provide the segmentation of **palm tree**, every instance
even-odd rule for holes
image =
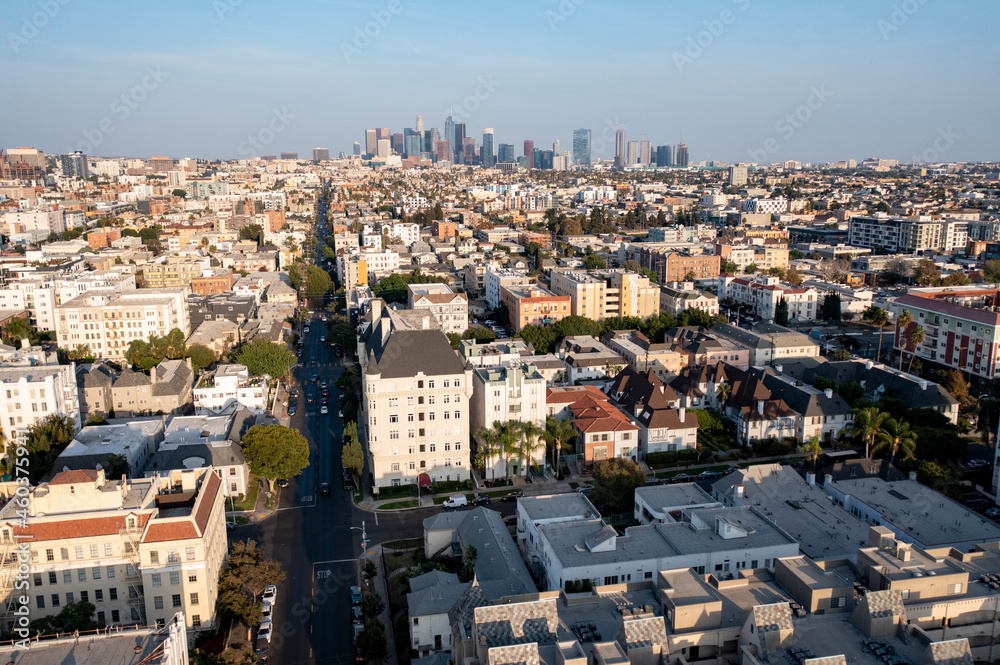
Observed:
[[[524,470],[525,478],[528,477],[533,458],[534,452],[542,445],[541,441],[545,434],[545,430],[533,422],[519,422],[517,428],[519,436],[515,448]]]
[[[720,403],[720,407],[724,407],[732,393],[732,385],[724,382],[719,384],[716,390],[716,394]]]
[[[881,349],[883,336],[882,331],[889,321],[887,312],[879,307],[873,307],[869,316],[869,322],[878,329],[879,333],[877,354],[876,355],[876,362],[880,362]]]
[[[858,436],[865,445],[865,457],[869,457],[872,444],[877,436],[882,430],[882,426],[889,417],[888,413],[882,412],[875,406],[861,409],[855,409],[853,423],[843,431],[848,436]]]
[[[806,454],[811,459],[814,472],[815,472],[818,458],[822,452],[822,447],[818,436],[814,436],[799,447],[799,452]]]
[[[899,370],[902,371],[902,362],[903,350],[905,349],[907,336],[906,332],[909,325],[913,320],[913,316],[909,311],[904,309],[902,313],[898,316],[897,321],[900,334],[902,336],[902,340],[900,343],[899,366]]]
[[[490,460],[503,452],[500,440],[499,422],[495,422],[493,427],[488,428],[484,427],[477,431],[474,436],[477,443],[476,457],[478,462],[483,466],[484,472],[488,464],[493,467],[493,478],[495,481],[495,466],[490,465]]]
[[[570,420],[563,420],[550,416],[546,421],[545,439],[552,446],[553,450],[554,467],[558,475],[561,468],[560,463],[562,450],[571,450],[572,446],[571,441],[577,433]]]
[[[910,343],[913,344],[913,350],[911,354],[907,372],[909,373],[912,367],[912,364],[917,352],[917,347],[922,343],[925,338],[925,332],[921,326],[917,326],[910,334]]]
[[[510,477],[510,461],[512,456],[518,454],[518,443],[521,435],[518,421],[509,421],[502,424],[498,421],[493,424],[498,432],[498,440],[500,447],[500,452],[504,455],[505,473],[505,477]]]
[[[883,426],[872,449],[872,454],[888,449],[890,453],[890,463],[895,463],[897,454],[902,451],[904,459],[912,457],[914,453],[917,435],[906,421],[900,420],[888,419]]]

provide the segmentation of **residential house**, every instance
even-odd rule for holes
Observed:
[[[114,382],[111,389],[113,406],[116,417],[129,417],[141,414],[165,414],[180,413],[190,408],[192,401],[192,386],[194,377],[190,359],[182,360],[174,360],[164,359],[147,374],[126,368]]]
[[[677,394],[652,371],[639,372],[627,367],[618,374],[608,388],[608,393],[619,407],[639,428],[639,459],[645,459],[649,453],[672,452],[697,448],[698,420],[695,413],[688,413]]]
[[[219,364],[214,371],[204,374],[193,391],[193,399],[196,415],[220,415],[229,414],[240,409],[247,409],[255,414],[266,413],[269,392],[266,380],[262,377],[255,376],[251,377],[246,366],[237,364]]]

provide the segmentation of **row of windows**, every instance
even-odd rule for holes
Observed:
[[[425,383],[427,389],[436,389],[436,380],[431,379],[427,380],[416,380],[416,389],[425,389]],[[443,379],[441,388],[457,388],[461,387],[461,379]],[[392,382],[384,384],[387,392],[395,392],[399,390],[397,383]],[[405,390],[414,390],[414,381],[407,381],[405,384]]]
[[[423,437],[428,436],[432,437],[436,436],[436,429],[432,427],[428,429],[421,428],[417,430],[411,429],[407,431],[407,438],[415,438],[415,436]],[[443,435],[448,436],[453,435],[460,435],[460,425],[453,428],[445,427],[443,431]],[[398,440],[400,436],[399,430],[394,430],[389,433],[389,440]],[[377,441],[377,435],[372,434],[370,439],[374,442]]]
[[[429,452],[433,453],[437,452],[437,444],[433,443],[430,444],[420,444],[416,447],[411,444],[408,448],[408,454],[412,456],[416,452],[423,453],[428,452],[427,447],[429,446]],[[445,441],[443,451],[448,452],[452,450],[452,445],[454,445],[454,450],[458,451],[462,449],[462,445],[459,441],[453,444]],[[399,448],[391,448],[391,455],[396,456],[400,455]]]
[[[444,460],[444,466],[447,467],[453,467],[451,466],[459,467],[463,466],[463,462],[461,458],[457,458],[454,460],[448,459]],[[390,468],[392,472],[400,472],[400,463],[392,463]],[[417,467],[417,463],[412,461],[408,463],[408,469],[413,472]],[[419,469],[426,469],[427,465],[426,461],[422,460],[419,463]]]
[[[98,558],[100,550],[98,544],[91,544],[86,551],[83,545],[75,546],[74,551],[76,560],[85,558],[85,554],[89,552],[89,558]],[[103,556],[114,556],[113,544],[109,543],[105,543],[103,549]],[[69,547],[60,547],[60,560],[65,561],[70,559]],[[55,560],[55,553],[53,548],[45,549],[46,561],[51,562]],[[108,568],[113,571],[113,566]],[[108,575],[113,578],[113,573]]]
[[[59,607],[61,599],[60,594],[50,594],[50,606],[54,608]],[[94,602],[104,602],[104,589],[96,589],[94,592]],[[44,595],[36,595],[36,607],[43,610],[46,607]],[[117,601],[118,597],[117,588],[112,587],[108,591],[108,597],[110,601]],[[82,602],[90,603],[90,595],[88,591],[81,591],[78,599]],[[74,592],[65,592],[65,598],[66,604],[71,604],[75,602],[75,596]],[[130,594],[131,599],[137,596]],[[113,620],[118,622],[118,619]]]

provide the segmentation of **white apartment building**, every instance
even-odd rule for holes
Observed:
[[[770,199],[754,198],[743,202],[743,211],[752,214],[776,214],[788,212],[789,206],[788,200],[783,198]]]
[[[448,285],[437,283],[408,284],[408,308],[416,310],[429,311],[438,322],[443,332],[462,334],[469,328],[468,307],[468,301],[465,293],[454,293]]]
[[[0,223],[4,235],[12,235],[21,233],[42,232],[47,234],[54,233],[62,233],[66,228],[63,210],[44,210],[40,211],[10,212],[4,214]]]
[[[164,336],[176,327],[187,337],[190,332],[190,320],[186,297],[188,288],[167,288],[163,289],[145,289],[116,293],[104,291],[85,294],[56,307],[56,327],[58,346],[71,349],[81,345],[87,346],[97,357],[112,360],[123,360],[130,342],[134,340],[148,340],[151,335]]]
[[[505,366],[484,367],[475,369],[472,375],[473,393],[470,405],[470,427],[473,435],[483,428],[490,428],[497,422],[519,421],[532,423],[544,430],[546,417],[546,381],[533,364],[524,364],[514,361]],[[523,474],[523,460],[511,459],[512,469],[506,469],[505,457],[500,455],[485,464],[485,478],[495,478],[517,473],[516,468]],[[536,465],[544,466],[546,446],[542,445],[535,450],[531,462]]]
[[[228,552],[221,481],[215,473],[203,471],[176,471],[162,477],[127,480],[107,480],[102,470],[74,470],[58,473],[52,480],[30,489],[26,519],[17,502],[10,501],[0,511],[0,544],[12,548],[16,539],[27,546],[30,563],[29,590],[14,591],[17,557],[8,558],[0,596],[6,606],[15,592],[28,597],[32,618],[57,614],[68,604],[80,601],[95,604],[97,622],[111,626],[144,625],[164,626],[177,612],[183,611],[189,629],[203,630],[214,625],[219,573]]]
[[[674,282],[660,286],[660,310],[676,315],[687,309],[697,309],[705,312],[711,316],[719,315],[719,299],[716,295],[696,289],[693,282]]]
[[[55,307],[90,291],[109,289],[113,292],[133,291],[137,288],[134,274],[111,271],[95,271],[66,274],[55,276],[29,273],[18,279],[12,280],[5,289],[0,290],[0,309],[27,309],[32,323],[38,330],[47,331],[56,330],[55,319]]]
[[[7,442],[25,440],[30,427],[51,416],[66,416],[74,423],[74,431],[81,427],[79,399],[74,362],[67,365],[50,364],[24,367],[0,365],[0,428]]]
[[[384,225],[383,229],[388,235],[390,239],[398,238],[407,247],[420,240],[420,225],[413,223],[408,224],[404,223],[397,223],[390,225]]]
[[[769,276],[758,276],[751,279],[736,277],[724,274],[719,276],[717,293],[719,299],[731,298],[739,302],[751,305],[755,315],[768,321],[774,321],[776,309],[782,298],[788,305],[788,320],[812,321],[816,318],[819,305],[819,294],[814,288],[801,288],[781,283],[778,278]]]
[[[373,283],[382,278],[398,272],[400,265],[400,258],[398,253],[392,250],[386,249],[360,248],[347,250],[342,254],[338,251],[337,262],[338,278],[344,288],[354,288],[358,283],[367,284]],[[345,275],[349,278],[351,274],[357,274],[359,282],[348,286],[349,280],[345,280]],[[360,274],[366,275],[366,281],[360,281]]]
[[[852,216],[849,221],[849,237],[848,244],[872,249],[879,248],[892,252],[917,253],[927,251],[938,251],[949,253],[964,249],[969,239],[969,221],[954,219],[932,219],[928,217],[912,218],[881,216],[874,217],[864,216]]]
[[[193,390],[193,397],[196,415],[215,415],[230,414],[241,408],[245,408],[256,414],[266,413],[268,390],[266,381],[261,377],[250,377],[247,366],[238,364],[223,364],[218,366],[214,372],[203,375]]]
[[[596,320],[608,318],[632,316],[645,319],[659,312],[659,291],[645,276],[625,271],[603,271],[597,272],[573,271],[553,271],[550,282],[550,290],[557,295],[569,296],[572,314]]]
[[[501,289],[504,287],[519,286],[525,286],[529,284],[529,279],[526,273],[518,271],[502,268],[491,268],[487,269],[483,277],[483,283],[485,295],[485,300],[493,311],[498,308],[501,301]]]
[[[369,301],[369,310],[360,327],[359,355],[363,379],[363,393],[359,421],[359,430],[376,488],[382,486],[415,484],[422,473],[434,481],[465,480],[469,475],[469,400],[472,395],[472,374],[451,347],[446,336],[441,331],[409,329],[388,310],[381,299]]]

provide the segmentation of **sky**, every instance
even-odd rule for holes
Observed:
[[[422,113],[425,128],[442,128],[450,108],[479,146],[484,128],[494,128],[496,144],[512,142],[520,155],[525,138],[548,150],[555,139],[568,151],[575,127],[593,130],[594,157],[613,157],[615,128],[625,129],[627,140],[649,140],[654,146],[686,142],[692,162],[825,162],[873,157],[911,161],[1000,161],[997,110],[1000,106],[1000,4],[994,0],[838,0],[708,0],[702,1],[548,0],[489,2],[340,1],[180,0],[153,2],[98,0],[5,0],[0,6],[0,69],[5,90],[0,117],[0,147],[32,146],[54,154],[80,149],[89,155],[229,159],[290,151],[308,159],[314,146],[348,154],[367,128],[388,127],[399,133]]]

